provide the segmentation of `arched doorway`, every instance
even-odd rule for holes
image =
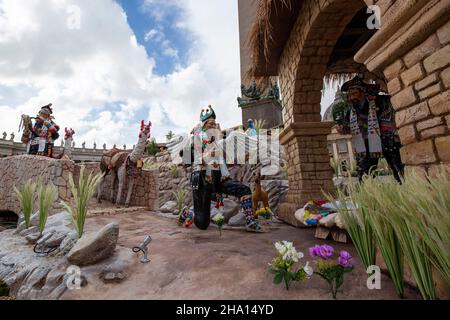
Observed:
[[[386,86],[381,75],[369,73],[363,64],[356,63],[353,58],[360,48],[374,35],[375,31],[367,28],[366,23],[369,16],[366,12],[366,3],[361,0],[336,0],[320,5],[315,1],[304,1],[278,64],[278,71],[283,101],[283,113],[285,128],[281,135],[281,142],[285,147],[289,165],[289,191],[285,203],[281,205],[278,214],[284,220],[294,225],[298,224],[293,213],[308,201],[324,197],[323,192],[334,192],[329,152],[327,148],[327,137],[331,132],[332,122],[321,122],[321,103],[324,87],[324,79],[328,80],[355,73],[364,76],[367,81],[376,80]]]

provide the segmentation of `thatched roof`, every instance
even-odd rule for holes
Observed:
[[[265,83],[269,77],[278,75],[278,64],[284,48],[304,2],[303,0],[258,0],[258,4],[256,16],[247,41],[251,59],[251,64],[246,75],[250,78],[256,79],[259,84]],[[365,27],[367,16],[366,18],[365,6],[354,16],[353,20],[349,23],[337,42],[328,62],[327,70],[325,76],[325,86],[330,87],[348,80],[352,78],[356,74],[363,74],[368,72],[365,66],[354,61],[353,57],[363,44],[367,42],[376,30],[370,31]]]
[[[251,77],[260,77],[277,76],[278,61],[283,51],[284,46],[289,37],[291,30],[294,25],[301,7],[303,0],[259,0],[256,17],[247,40],[251,59],[251,65],[248,72]]]

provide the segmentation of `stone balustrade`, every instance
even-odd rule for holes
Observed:
[[[78,162],[99,162],[104,151],[117,146],[108,146],[104,143],[100,148],[94,141],[92,147],[88,147],[84,141],[79,148],[74,140],[72,144],[72,152],[71,157],[73,161]],[[0,136],[0,158],[9,156],[13,156],[26,154],[26,150],[27,146],[21,142],[14,141],[17,136],[13,133],[9,133],[3,132]],[[60,144],[59,146],[55,146],[55,154],[59,154],[63,152],[64,141],[61,140],[55,144]],[[122,148],[127,151],[132,151],[125,146],[127,145],[123,145]]]

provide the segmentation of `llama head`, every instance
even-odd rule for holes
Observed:
[[[140,129],[139,138],[146,137],[148,140],[150,137],[150,132],[151,130],[152,124],[149,120],[148,124],[145,124],[144,120],[142,120]]]
[[[75,133],[75,132],[71,127],[70,129],[66,128],[65,129],[65,137],[64,135],[65,140],[70,139],[68,138],[73,138],[73,136]]]
[[[253,179],[256,184],[259,184],[261,181],[261,174],[259,170],[258,172],[254,172],[253,175]]]

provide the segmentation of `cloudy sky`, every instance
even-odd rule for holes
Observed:
[[[79,146],[85,140],[88,146],[93,143],[110,145],[135,144],[140,119],[150,119],[153,123],[152,134],[160,141],[165,141],[165,136],[169,130],[179,133],[189,131],[198,120],[200,109],[210,103],[214,105],[222,128],[234,126],[241,122],[241,114],[235,98],[240,94],[239,38],[238,29],[237,0],[10,0],[0,0],[0,132],[17,132],[21,114],[35,115],[39,106],[52,102],[57,123],[62,127],[73,127],[76,132],[75,140]]]

